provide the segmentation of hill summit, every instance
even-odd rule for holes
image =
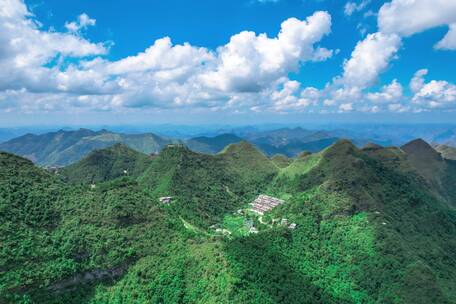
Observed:
[[[78,162],[62,169],[61,173],[67,181],[75,183],[81,182],[90,183],[111,180],[123,176],[139,176],[148,166],[151,162],[151,157],[136,151],[120,143],[104,149],[95,150]]]

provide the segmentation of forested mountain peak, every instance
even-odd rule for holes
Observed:
[[[415,158],[424,159],[428,159],[441,160],[441,157],[439,153],[428,143],[422,139],[416,139],[412,141],[402,146],[401,145],[401,149],[405,151],[408,155],[412,156]]]
[[[375,143],[370,142],[365,145],[364,145],[362,149],[364,150],[368,150],[369,149],[374,150],[383,148],[382,146]]]
[[[237,153],[248,154],[248,153],[261,154],[264,156],[254,145],[245,140],[243,140],[238,143],[228,144],[230,145],[226,146],[220,154],[233,154]]]
[[[328,158],[335,157],[342,157],[346,155],[360,153],[360,151],[350,140],[346,139],[341,139],[322,151],[321,155]]]
[[[107,148],[95,150],[78,162],[62,169],[60,173],[67,181],[75,183],[81,182],[90,183],[111,180],[123,176],[138,176],[144,172],[152,160],[150,156],[136,151],[123,144],[119,143]]]

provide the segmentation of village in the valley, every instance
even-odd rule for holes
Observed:
[[[215,235],[225,236],[229,237],[234,236],[246,236],[250,234],[255,234],[259,232],[258,226],[265,228],[281,227],[293,230],[297,227],[296,223],[290,223],[287,218],[273,218],[266,221],[264,218],[267,213],[273,209],[285,203],[284,200],[263,194],[262,194],[250,203],[248,208],[242,209],[238,209],[235,213],[225,216],[223,222],[210,226],[210,228]],[[159,197],[160,203],[167,205],[171,204],[174,198],[170,196]],[[185,226],[187,227],[192,226],[183,220]]]

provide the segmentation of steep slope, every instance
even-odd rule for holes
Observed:
[[[280,154],[276,154],[271,157],[271,161],[277,166],[280,168],[284,168],[290,165],[291,161],[289,158],[284,155]]]
[[[226,173],[240,184],[240,195],[253,194],[257,194],[260,189],[264,188],[277,173],[278,169],[270,159],[261,152],[253,145],[245,141],[243,141],[237,144],[232,144],[228,146],[216,156],[222,161]]]
[[[454,147],[449,146],[445,145],[435,145],[434,147],[436,151],[440,153],[441,154],[443,158],[450,160],[456,160],[456,148]]]
[[[151,200],[141,188],[133,180],[126,178],[112,182],[101,184],[95,189],[91,189],[87,186],[77,187],[66,185],[44,170],[36,167],[29,161],[19,157],[0,152],[0,236],[2,244],[0,252],[0,303],[83,303],[89,301],[96,285],[101,287],[104,281],[113,282],[121,277],[129,267],[144,256],[153,256],[166,251],[165,247],[172,243],[181,224],[166,217],[165,212],[157,203]]]
[[[172,204],[180,215],[195,223],[206,227],[219,221],[225,213],[234,211],[248,202],[264,188],[276,173],[278,169],[269,159],[251,145],[245,142],[228,146],[216,156],[196,153],[181,145],[168,145],[153,162],[139,179],[140,183],[149,190],[154,197],[165,196],[174,196],[176,202]]]
[[[60,175],[67,181],[73,183],[93,183],[111,180],[123,176],[130,176],[137,177],[143,173],[152,160],[150,156],[136,151],[122,144],[116,144],[108,148],[92,151],[84,158],[78,162],[60,170]]]
[[[448,160],[444,159],[441,154],[435,150],[426,142],[420,139],[409,142],[400,148],[406,153],[408,163],[424,178],[425,178],[428,184],[435,192],[440,194],[444,198],[452,205],[455,206],[454,201],[456,197],[456,187],[453,186],[456,184],[456,161]]]
[[[418,169],[421,174],[428,179],[432,180],[435,175],[445,170],[445,163],[442,158],[440,154],[429,145],[428,143],[421,139],[416,139],[402,146],[401,145],[401,149],[407,153],[408,160],[414,167]]]
[[[452,264],[455,258],[456,243],[453,236],[456,231],[456,215],[453,209],[448,209],[446,202],[433,195],[420,177],[415,174],[404,175],[377,160],[370,157],[347,141],[341,141],[313,157],[318,157],[318,161],[309,157],[307,168],[301,174],[280,174],[270,189],[272,195],[288,198],[289,202],[276,209],[270,217],[287,218],[298,225],[291,239],[285,233],[280,239],[273,239],[272,235],[262,237],[262,248],[275,248],[276,252],[288,257],[291,265],[310,276],[310,280],[336,298],[338,302],[395,303],[455,303],[456,295],[450,286],[456,281]]]
[[[186,141],[186,145],[192,150],[196,152],[204,153],[209,154],[215,154],[219,152],[224,149],[227,145],[240,142],[243,139],[235,135],[227,133],[228,134],[223,134],[213,137],[198,137],[192,138]]]
[[[225,168],[220,160],[214,156],[194,152],[182,145],[168,145],[153,161],[144,173],[139,179],[140,183],[150,192],[153,197],[157,198],[161,196],[173,196],[173,202],[171,206],[175,213],[188,221],[199,226],[207,227],[221,220],[221,219],[226,212],[232,212],[242,204],[240,199],[233,191],[233,186],[234,182],[230,177],[225,174]]]
[[[62,131],[54,132],[38,135],[28,134],[1,144],[0,145],[0,150],[16,154],[30,159],[37,164],[48,166],[64,166],[76,162],[95,149],[100,149],[108,147],[118,143],[122,143],[136,150],[147,154],[159,152],[163,146],[164,146],[172,141],[150,133],[142,134],[129,134],[115,133],[103,130],[97,132],[86,129],[82,129],[75,131]]]

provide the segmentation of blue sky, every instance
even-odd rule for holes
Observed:
[[[0,125],[32,124],[149,123],[198,123],[287,122],[323,121],[327,120],[393,122],[400,120],[411,121],[447,122],[455,119],[456,99],[456,5],[444,0],[387,1],[293,0],[181,1],[112,1],[0,0],[6,9],[0,12],[0,42],[6,42],[0,48]]]

